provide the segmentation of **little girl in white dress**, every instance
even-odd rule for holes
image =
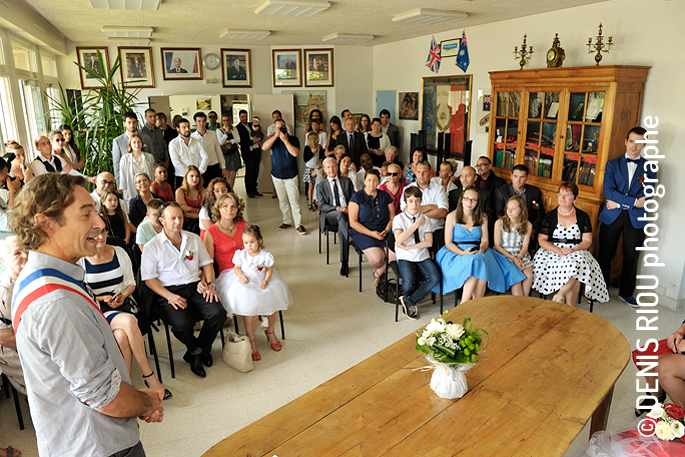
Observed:
[[[262,359],[256,347],[253,329],[260,315],[268,316],[268,328],[265,333],[272,349],[279,352],[282,348],[282,343],[275,337],[274,328],[278,318],[278,312],[287,309],[292,302],[292,297],[288,288],[273,267],[274,261],[273,255],[263,250],[263,241],[259,227],[255,225],[249,225],[244,229],[242,237],[244,249],[235,252],[233,259],[234,267],[234,272],[238,279],[234,281],[229,288],[228,295],[234,314],[243,315],[246,331],[252,346],[252,359],[256,361]]]

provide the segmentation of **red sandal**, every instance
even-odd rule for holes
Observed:
[[[282,347],[282,343],[281,342],[277,340],[275,343],[270,343],[271,349],[277,352],[281,351]],[[268,341],[270,341],[269,337],[268,335],[272,334],[273,336],[274,332],[271,332],[265,331],[266,336]]]
[[[259,352],[260,351],[254,351],[251,356],[252,360],[253,361],[257,361],[261,360],[261,356]],[[254,343],[255,340],[253,339],[249,341],[251,342],[249,343]]]

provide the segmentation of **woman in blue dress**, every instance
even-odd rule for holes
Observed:
[[[355,245],[363,251],[373,269],[374,285],[378,286],[385,270],[385,255],[386,237],[392,228],[392,221],[395,215],[393,200],[388,193],[377,189],[380,182],[380,174],[376,169],[370,169],[366,174],[364,181],[364,188],[357,192],[352,196],[348,205],[348,213],[350,228],[350,236]],[[389,261],[395,260],[394,253],[390,251]]]
[[[484,213],[480,192],[475,186],[469,186],[463,191],[456,210],[447,215],[445,226],[445,245],[436,256],[436,261],[442,270],[444,294],[463,287],[463,293],[461,303],[484,296],[487,287],[496,292],[505,293],[512,285],[527,279],[522,272],[500,254],[489,248],[487,217]],[[432,290],[439,293],[439,285]]]

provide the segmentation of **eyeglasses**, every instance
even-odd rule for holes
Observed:
[[[559,193],[557,194],[559,198],[575,198],[574,194],[565,194]]]
[[[397,172],[388,172],[387,175],[390,176],[397,176],[400,174]]]
[[[217,116],[209,116],[209,119],[217,119]]]
[[[478,198],[462,197],[463,202],[464,201],[468,201],[473,203],[477,203],[478,202]]]
[[[491,165],[488,163],[480,163],[482,164],[477,164],[476,167],[477,168],[485,167]]]
[[[104,179],[102,179],[100,180],[103,185],[114,185],[115,183],[115,181],[111,181]]]

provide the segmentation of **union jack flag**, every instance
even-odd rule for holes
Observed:
[[[427,60],[426,65],[432,72],[438,73],[441,61],[441,51],[440,44],[436,42],[433,35],[431,42],[431,46]]]

